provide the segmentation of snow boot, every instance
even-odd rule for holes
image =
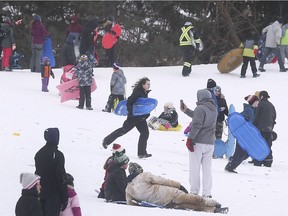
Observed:
[[[218,213],[227,214],[229,212],[229,208],[227,207],[222,207],[220,208],[216,208],[214,212],[214,213]]]

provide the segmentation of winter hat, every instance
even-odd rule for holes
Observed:
[[[207,82],[207,88],[210,89],[216,87],[216,82],[211,78],[209,78]]]
[[[170,109],[173,109],[174,107],[173,103],[172,102],[168,102],[164,104],[164,107],[166,107]]]
[[[115,18],[114,17],[110,15],[110,16],[107,17],[107,21],[114,22],[115,22]]]
[[[116,156],[120,156],[120,155],[125,153],[125,148],[124,148],[119,144],[114,143],[112,148],[113,154],[118,155]]]
[[[189,21],[186,21],[184,25],[185,26],[191,26],[193,24]]]
[[[253,94],[258,97],[259,100],[260,96],[260,91],[257,91]]]
[[[59,129],[57,128],[49,128],[45,130],[44,133],[44,139],[48,142],[46,143],[51,143],[57,145],[58,145],[59,141],[59,135],[60,137]]]
[[[267,99],[270,98],[270,97],[267,91],[261,91],[259,95],[260,98],[263,97]]]
[[[129,162],[129,157],[125,154],[123,154],[119,156],[115,155],[114,158],[115,163],[121,166],[125,164],[128,164]]]
[[[112,67],[116,70],[118,70],[120,67],[120,65],[116,63],[114,63]]]
[[[220,86],[216,86],[214,90],[215,94],[217,91],[217,93],[221,93],[221,87]]]
[[[80,56],[80,60],[85,61],[88,59],[87,55],[83,54]]]
[[[257,99],[259,98],[255,95],[249,95],[244,98],[251,106],[255,101],[259,100]]]
[[[33,16],[34,21],[41,21],[41,17],[40,16],[36,14],[35,16],[34,14],[34,18]]]
[[[68,173],[66,173],[66,181],[67,185],[74,186],[74,179],[72,175]]]
[[[50,59],[49,58],[45,56],[45,57],[42,58],[42,62],[43,64],[47,62],[45,61],[50,61]]]
[[[40,176],[37,175],[32,173],[21,173],[20,176],[20,182],[22,185],[23,189],[31,189],[39,180],[40,182]]]
[[[4,24],[5,23],[9,23],[7,24],[11,23],[11,19],[7,16],[4,16],[2,19]]]
[[[143,169],[138,163],[134,162],[136,163],[130,162],[129,165],[129,172],[130,174],[137,173],[139,174],[143,172]]]

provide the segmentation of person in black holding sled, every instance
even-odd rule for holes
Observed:
[[[138,157],[141,158],[147,158],[152,156],[152,154],[148,154],[146,150],[147,146],[147,142],[149,135],[149,131],[146,120],[149,116],[151,114],[148,114],[136,116],[133,115],[133,106],[137,99],[142,97],[143,98],[147,98],[150,91],[150,81],[146,76],[135,83],[134,87],[133,92],[127,101],[127,107],[128,113],[127,118],[124,122],[122,127],[116,130],[104,138],[102,145],[105,149],[106,149],[109,144],[110,144],[119,137],[122,136],[131,130],[132,130],[135,126],[140,133],[140,136],[138,142]]]

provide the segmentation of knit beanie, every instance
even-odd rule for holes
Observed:
[[[244,98],[251,106],[255,101],[259,100],[257,99],[259,98],[255,95],[249,95]]]
[[[20,182],[22,185],[23,189],[31,189],[39,180],[40,182],[40,176],[37,175],[32,173],[21,173],[20,176]]]
[[[124,148],[119,144],[114,143],[112,148],[113,154],[118,155],[116,156],[120,156],[120,155],[125,153],[125,148]]]
[[[209,78],[207,82],[207,88],[210,89],[216,87],[216,82],[211,78]]]
[[[174,107],[173,103],[172,102],[168,102],[164,104],[164,107],[166,107],[170,109],[173,109]]]
[[[120,67],[120,65],[116,63],[114,63],[112,67],[116,70],[118,70]]]
[[[123,164],[128,164],[129,162],[129,157],[125,154],[123,154],[120,156],[115,155],[114,158],[114,162],[120,166],[125,165]]]
[[[138,163],[134,162],[136,163],[130,162],[129,165],[129,173],[131,174],[138,173],[139,174],[143,172],[143,169]]]
[[[40,16],[36,14],[33,18],[34,20],[35,21],[41,21],[41,17]]]

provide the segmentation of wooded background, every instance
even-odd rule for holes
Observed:
[[[182,65],[182,55],[179,46],[179,37],[181,32],[181,28],[186,21],[191,21],[200,34],[204,45],[204,49],[201,53],[197,53],[193,59],[193,64],[210,63],[217,63],[222,56],[228,51],[239,46],[241,42],[254,30],[260,36],[263,28],[279,17],[284,17],[288,10],[288,2],[282,1],[135,1],[127,0],[125,1],[14,1],[0,2],[1,13],[6,15],[15,21],[20,18],[23,19],[23,24],[14,27],[14,33],[17,45],[17,52],[25,56],[20,62],[25,68],[29,67],[31,39],[29,28],[33,13],[39,14],[51,35],[56,58],[56,66],[61,67],[60,62],[61,50],[65,40],[65,34],[69,21],[69,17],[74,14],[78,16],[81,24],[85,25],[86,22],[94,17],[112,15],[123,28],[123,32],[117,44],[117,58],[119,63],[123,66],[159,66]],[[104,57],[104,52],[101,42],[101,37],[98,37],[97,52],[101,61]]]

